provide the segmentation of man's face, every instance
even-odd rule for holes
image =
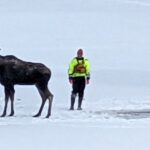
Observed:
[[[80,48],[77,52],[77,57],[79,57],[79,58],[83,57],[83,50],[81,49]]]

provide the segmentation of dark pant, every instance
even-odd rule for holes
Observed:
[[[72,79],[74,80],[73,81],[72,90],[73,88],[72,93],[76,95],[77,93],[78,95],[78,96],[83,98],[84,94],[85,84],[85,77],[76,77]]]
[[[76,96],[78,93],[78,109],[81,109],[81,106],[84,94],[85,84],[85,77],[76,77],[74,78],[73,79],[72,89],[71,100],[71,109],[74,109],[74,105]]]

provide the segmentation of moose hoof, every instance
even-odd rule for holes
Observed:
[[[48,116],[47,114],[45,118],[49,118],[51,115],[49,113]]]
[[[41,114],[37,114],[32,117],[39,117],[40,115]]]
[[[11,117],[15,114],[11,114],[9,116]]]
[[[11,112],[9,115],[10,117],[14,115],[14,112]]]
[[[6,115],[7,114],[2,114],[0,117],[5,117]]]

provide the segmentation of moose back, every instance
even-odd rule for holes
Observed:
[[[51,75],[51,70],[41,63],[36,63],[24,61],[12,55],[2,56],[0,54],[0,83],[4,86],[5,98],[5,103],[3,112],[1,116],[2,117],[6,116],[7,110],[8,101],[10,100],[11,104],[11,112],[9,116],[13,116],[14,114],[14,96],[15,92],[14,85],[18,84],[19,85],[34,85],[36,86],[41,97],[42,101],[40,108],[38,112],[34,117],[37,117],[41,115],[42,111],[46,101],[47,100],[49,101],[48,110],[46,117],[48,118],[51,114],[51,111],[53,96],[49,89],[48,88],[48,83],[50,79]]]

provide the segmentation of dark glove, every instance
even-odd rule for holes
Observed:
[[[73,82],[73,81],[72,77],[69,77],[69,81],[71,85]]]

